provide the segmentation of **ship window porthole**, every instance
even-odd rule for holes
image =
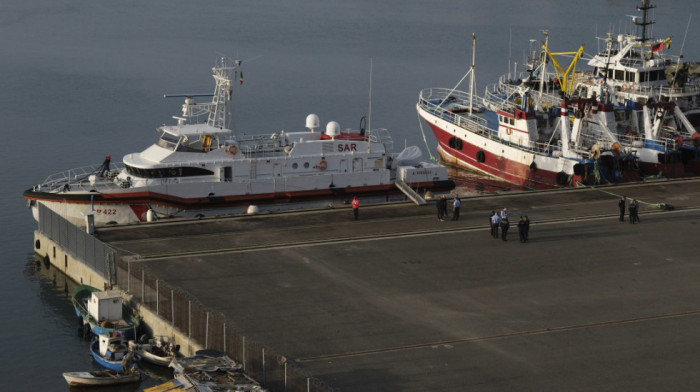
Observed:
[[[298,168],[298,164],[297,163],[293,163],[292,166],[293,169],[297,169]]]
[[[304,168],[308,168],[309,167],[309,163],[307,162],[304,163]]]

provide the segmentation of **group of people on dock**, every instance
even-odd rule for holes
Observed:
[[[449,219],[448,208],[448,203],[446,195],[442,195],[437,201],[436,203],[438,219],[440,221],[444,221],[445,219]],[[455,195],[453,199],[452,206],[452,212],[453,212],[451,220],[458,221],[459,217],[461,205],[461,201],[459,197]]]
[[[500,237],[503,241],[507,241],[507,234],[510,226],[507,207],[504,207],[500,212],[492,211],[489,220],[492,237],[498,239],[499,237],[499,226],[500,228]],[[524,243],[529,241],[529,228],[530,222],[528,217],[521,215],[517,225],[518,229],[520,242]]]
[[[639,222],[639,218],[638,213],[639,207],[638,203],[636,199],[632,199],[630,203],[628,208],[629,214],[629,223],[632,224]],[[625,196],[622,196],[620,201],[619,201],[618,205],[620,212],[620,216],[619,220],[622,222],[624,221],[626,198]]]

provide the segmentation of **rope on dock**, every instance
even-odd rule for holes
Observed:
[[[635,198],[631,198],[638,202],[644,204],[664,210],[668,211],[676,209],[673,206],[663,202],[655,203],[648,202]],[[581,183],[577,181],[577,186],[594,190],[619,198],[625,197],[630,200],[630,197],[603,190],[598,188],[594,186],[588,186]]]

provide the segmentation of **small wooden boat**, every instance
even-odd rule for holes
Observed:
[[[129,347],[136,355],[139,360],[161,366],[169,366],[175,356],[179,350],[179,345],[173,345],[170,341],[163,338],[158,339],[140,339],[140,344],[132,341],[129,342]],[[144,334],[143,336],[147,338]]]
[[[135,358],[133,353],[129,351],[127,344],[124,341],[122,336],[116,334],[112,336],[108,335],[98,335],[98,337],[90,346],[91,353],[96,362],[108,369],[118,371],[131,369],[131,366]]]
[[[101,371],[67,372],[63,373],[63,376],[70,386],[105,386],[114,385],[137,382],[140,381],[140,374],[138,371],[127,373],[111,370],[99,370]]]
[[[112,290],[108,291],[102,291],[94,287],[87,285],[80,285],[73,291],[72,301],[77,315],[84,323],[89,325],[92,332],[97,335],[101,334],[118,333],[127,338],[134,338],[140,325],[140,320],[129,307],[123,304],[121,294],[117,291]]]

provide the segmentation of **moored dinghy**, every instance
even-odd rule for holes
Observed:
[[[169,366],[175,356],[179,351],[179,345],[172,344],[171,341],[162,337],[158,339],[140,339],[140,344],[129,340],[129,347],[135,354],[139,360],[161,366]],[[147,334],[142,336],[147,338]]]
[[[118,371],[125,370],[131,370],[135,357],[133,353],[129,349],[127,344],[122,337],[117,334],[115,336],[105,335],[98,335],[97,339],[91,344],[90,349],[93,358],[102,366],[108,369]]]
[[[69,372],[63,373],[63,377],[70,386],[106,386],[123,384],[136,382],[140,381],[141,374],[138,371],[129,373],[125,373],[120,371],[108,370],[101,370],[99,371]]]

